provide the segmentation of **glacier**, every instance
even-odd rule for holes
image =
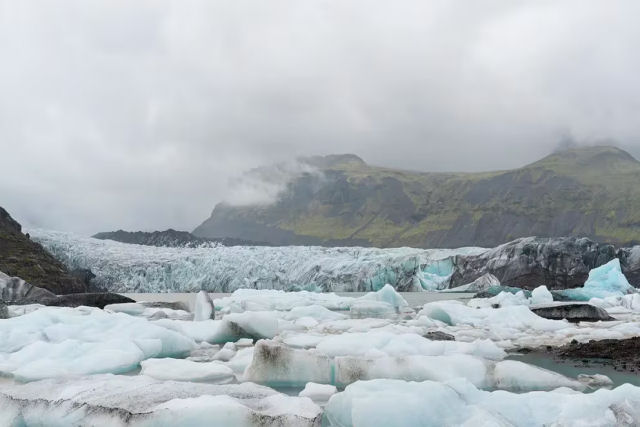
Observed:
[[[484,253],[484,248],[438,249],[429,250],[409,248],[380,249],[376,248],[344,247],[333,248],[300,246],[280,247],[253,247],[177,248],[142,246],[80,236],[72,233],[35,229],[29,229],[31,236],[71,269],[89,269],[97,276],[94,280],[97,285],[113,292],[196,292],[202,290],[225,293],[242,288],[321,291],[326,292],[376,291],[388,284],[401,291],[439,290],[447,288],[453,269],[452,256]]]

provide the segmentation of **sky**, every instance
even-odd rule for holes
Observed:
[[[72,231],[84,234],[117,229],[148,230],[172,228],[190,230],[207,218],[216,202],[238,198],[232,184],[248,169],[301,156],[335,153],[356,153],[370,164],[427,171],[471,171],[516,168],[550,153],[563,139],[588,144],[607,139],[640,156],[640,24],[640,3],[636,0],[535,0],[392,0],[174,0],[57,0],[0,0],[0,204],[24,225]]]

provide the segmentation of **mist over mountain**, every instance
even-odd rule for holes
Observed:
[[[438,173],[406,171],[369,165],[355,155],[338,155],[322,157],[301,158],[299,163],[308,165],[308,172],[301,169],[281,190],[273,203],[236,204],[220,203],[216,205],[210,217],[193,231],[196,236],[211,238],[235,238],[262,241],[278,245],[300,244],[373,246],[386,247],[406,246],[430,248],[448,248],[466,246],[494,246],[523,236],[585,236],[597,241],[628,245],[640,243],[640,163],[627,152],[612,146],[568,147],[524,167],[512,170],[477,173]]]

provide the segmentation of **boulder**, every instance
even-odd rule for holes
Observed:
[[[565,319],[571,322],[590,321],[603,321],[616,320],[603,309],[586,303],[555,303],[557,304],[540,305],[531,307],[531,311],[541,317],[554,320],[560,320]]]
[[[5,319],[9,318],[9,315],[7,306],[1,300],[0,303],[0,319]]]

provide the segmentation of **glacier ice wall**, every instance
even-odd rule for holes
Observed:
[[[459,254],[479,254],[486,250],[481,248],[463,248],[451,250],[429,250],[409,248],[380,249],[376,248],[344,247],[333,248],[302,246],[276,247],[251,247],[177,248],[144,246],[90,238],[69,233],[37,229],[31,229],[31,236],[71,269],[82,268],[90,269],[96,276],[95,280],[98,285],[115,292],[192,292],[202,290],[213,292],[231,292],[240,288],[329,291],[339,292],[380,290],[387,282],[400,291],[438,290],[448,287],[448,280],[453,270],[452,257]]]

